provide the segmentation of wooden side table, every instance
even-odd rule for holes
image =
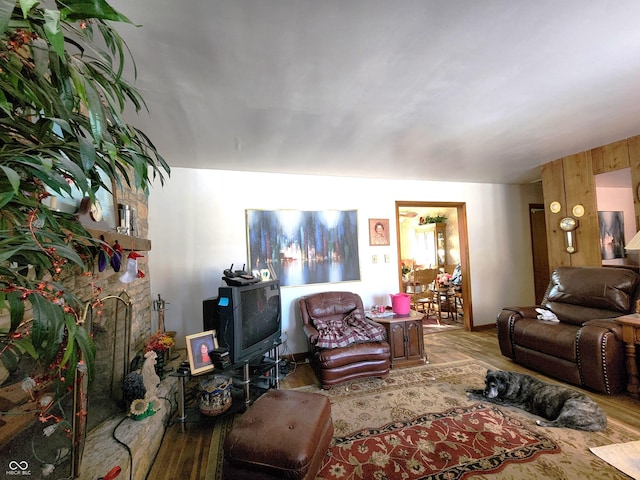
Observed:
[[[423,364],[427,362],[424,346],[423,329],[422,322],[424,315],[411,309],[409,315],[395,315],[387,317],[377,318],[367,317],[371,320],[383,325],[386,329],[388,342],[391,350],[390,367],[395,368],[393,367]]]
[[[640,343],[640,314],[632,314],[621,316],[616,318],[617,322],[622,325],[623,335],[623,341],[625,342],[626,362],[628,376],[627,391],[630,396],[636,399],[640,399],[640,383],[638,379],[638,369],[636,359],[636,344]]]

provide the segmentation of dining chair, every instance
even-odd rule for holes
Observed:
[[[435,281],[438,271],[437,269],[424,269],[422,270],[415,270],[413,274],[414,292],[411,300],[413,309],[425,313],[427,316],[436,312],[434,291],[432,290],[432,286]],[[436,317],[439,325],[439,318]]]

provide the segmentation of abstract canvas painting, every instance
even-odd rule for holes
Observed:
[[[360,280],[357,226],[357,210],[333,210],[311,211],[289,210],[246,210],[250,271],[257,271],[268,269],[279,279],[281,286],[289,286],[350,281]]]
[[[624,220],[622,211],[599,211],[598,213],[600,236],[601,255],[603,260],[607,260],[619,258],[624,258],[625,254],[624,247],[625,243],[624,232]]]

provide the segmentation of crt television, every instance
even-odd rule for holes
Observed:
[[[241,286],[225,286],[219,287],[218,298],[208,299],[203,302],[203,322],[205,329],[215,329],[219,347],[229,348],[230,360],[233,364],[249,362],[263,355],[280,342],[281,334],[281,306],[280,289],[278,280],[269,280]]]

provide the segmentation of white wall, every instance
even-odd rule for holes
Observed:
[[[202,331],[202,299],[217,295],[223,270],[234,263],[236,269],[247,261],[245,209],[297,209],[302,210],[357,209],[358,217],[361,281],[282,288],[283,330],[287,332],[287,347],[293,354],[307,351],[306,339],[301,329],[296,300],[303,295],[331,289],[357,292],[362,296],[365,306],[389,302],[388,294],[398,292],[395,200],[419,201],[466,202],[467,210],[472,298],[475,325],[492,324],[502,306],[534,304],[534,293],[528,211],[528,204],[542,201],[538,186],[447,183],[343,178],[175,168],[166,186],[155,186],[149,198],[149,237],[153,243],[149,255],[149,271],[153,298],[160,294],[169,303],[165,316],[166,329],[177,331],[178,346],[184,346],[184,336]],[[391,246],[368,246],[368,218],[390,218]],[[378,264],[372,264],[371,256],[378,255]],[[390,254],[391,262],[384,263],[384,254]]]

